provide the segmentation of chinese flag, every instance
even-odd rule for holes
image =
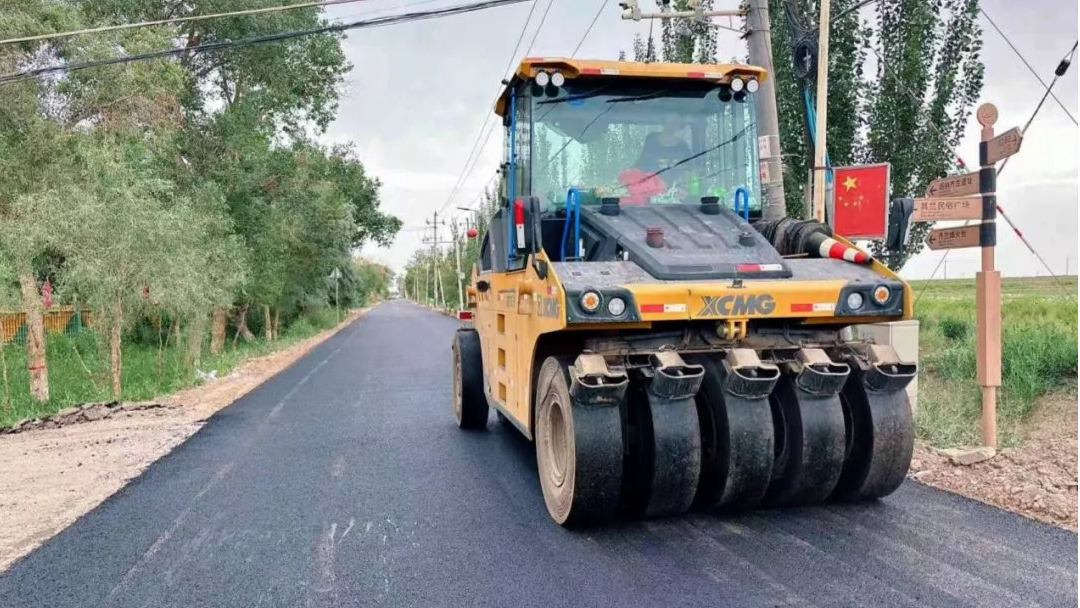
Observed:
[[[848,238],[884,238],[886,234],[887,212],[889,189],[890,167],[888,163],[880,164],[833,168],[834,211],[833,228],[835,233]]]

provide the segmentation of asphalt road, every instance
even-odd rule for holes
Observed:
[[[0,576],[0,606],[180,606],[620,606],[955,606],[1077,606],[1077,535],[910,482],[881,503],[852,506],[831,506],[723,517],[705,513],[658,521],[626,522],[584,532],[566,531],[551,523],[542,502],[532,445],[493,421],[486,432],[457,431],[450,406],[450,340],[456,322],[407,303],[394,301],[372,311],[276,377],[214,416],[198,433],[123,490]]]

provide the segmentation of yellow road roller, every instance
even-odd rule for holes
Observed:
[[[740,64],[697,65],[530,58],[522,61],[495,105],[504,133],[500,204],[490,221],[467,289],[468,305],[452,346],[454,412],[460,429],[484,430],[493,408],[501,421],[535,443],[538,473],[547,510],[556,523],[567,526],[602,522],[613,517],[658,517],[699,509],[743,509],[878,499],[896,490],[908,470],[913,448],[913,423],[905,387],[916,374],[916,364],[900,360],[893,348],[852,338],[851,325],[911,318],[911,288],[880,262],[817,222],[792,219],[762,221],[754,94],[766,74],[761,68]]]

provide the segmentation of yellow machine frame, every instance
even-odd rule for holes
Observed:
[[[474,269],[468,291],[468,305],[473,311],[473,323],[480,335],[484,372],[484,388],[490,404],[504,414],[530,439],[533,435],[533,403],[536,348],[541,336],[552,332],[650,328],[654,322],[704,320],[730,324],[737,337],[740,326],[745,336],[747,322],[753,319],[784,318],[798,319],[807,324],[840,323],[847,324],[881,322],[881,317],[836,317],[834,307],[846,282],[842,280],[746,280],[737,288],[728,281],[698,282],[657,282],[619,286],[632,293],[642,321],[583,324],[567,322],[566,295],[555,269],[549,263],[546,279],[538,276],[533,261],[551,262],[543,250],[532,255],[522,270],[500,271]],[[764,78],[766,74],[762,68],[740,64],[713,64],[707,65],[595,61],[555,58],[528,58],[523,61],[495,106],[496,113],[504,115],[509,89],[522,79],[531,78],[540,69],[561,71],[567,78],[611,77],[704,80],[726,82],[736,75]],[[770,311],[753,314],[724,314],[709,303],[725,296],[769,295],[775,304]],[[912,289],[903,283],[903,319],[911,318]],[[875,260],[870,267],[883,278],[898,279],[897,275]],[[642,305],[663,305],[663,312],[641,312]],[[484,290],[476,288],[479,280],[487,283]],[[833,237],[848,245],[852,244],[841,237]]]

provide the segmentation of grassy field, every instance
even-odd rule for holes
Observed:
[[[46,339],[50,381],[50,400],[46,403],[38,403],[30,398],[25,352],[21,345],[10,344],[2,348],[3,364],[0,370],[6,369],[7,382],[0,381],[0,428],[25,419],[47,416],[67,407],[88,402],[111,400],[108,352],[108,345],[103,336],[94,331],[86,330],[75,334],[49,334]],[[124,345],[122,374],[123,400],[131,401],[148,400],[194,385],[197,381],[195,370],[185,364],[182,349],[175,346],[162,348],[138,342]],[[273,352],[334,326],[338,320],[334,309],[321,309],[298,318],[285,328],[277,340],[268,342],[260,338],[250,343],[240,341],[233,345],[231,332],[222,354],[211,357],[204,352],[199,368],[203,373],[216,370],[218,377],[224,376],[245,359]]]
[[[1016,445],[1020,439],[1020,425],[1041,396],[1052,390],[1076,391],[1078,350],[1077,301],[1077,276],[1054,279],[1048,278],[1005,278],[1002,285],[1003,359],[1003,384],[999,394],[998,414],[1000,441],[1003,446]],[[920,322],[920,369],[917,433],[921,439],[939,447],[979,443],[980,390],[975,380],[975,287],[972,279],[912,283],[917,298],[915,313]]]

